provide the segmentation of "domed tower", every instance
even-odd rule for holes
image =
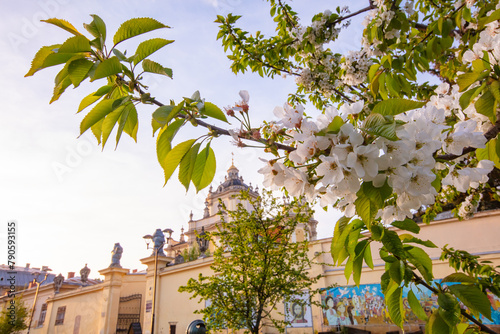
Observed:
[[[239,170],[235,166],[233,162],[227,171],[224,182],[222,182],[217,186],[215,191],[211,185],[205,203],[203,218],[196,220],[190,218],[188,231],[184,235],[188,237],[189,243],[191,243],[196,240],[196,230],[199,234],[203,227],[206,232],[215,230],[215,225],[221,220],[218,214],[221,209],[219,198],[222,201],[228,210],[235,210],[240,201],[237,197],[242,190],[248,190],[250,195],[255,198],[259,196],[258,191],[258,187],[254,189],[252,185],[248,185],[244,183],[243,177],[239,175]],[[248,203],[242,203],[248,210],[252,210]]]
[[[220,215],[218,214],[222,208],[220,201],[225,205],[227,209],[233,211],[237,209],[237,205],[241,202],[248,211],[253,210],[249,202],[242,202],[237,198],[242,190],[247,190],[252,198],[256,198],[259,196],[258,187],[254,188],[250,185],[245,184],[242,176],[240,176],[238,168],[232,163],[228,170],[224,180],[215,188],[210,186],[208,195],[205,201],[205,206],[202,218],[197,220],[193,219],[193,213],[190,214],[187,231],[181,234],[181,241],[175,244],[172,248],[174,253],[183,252],[186,248],[190,248],[197,243],[196,236],[204,232],[211,232],[215,230],[218,223],[220,223]],[[311,240],[315,240],[317,235],[316,231],[317,221],[313,218],[306,224],[302,224],[297,228],[296,232],[293,236],[293,241],[301,241],[308,237]],[[214,245],[210,244],[208,248],[211,254],[214,250]],[[188,238],[186,241],[184,237]]]

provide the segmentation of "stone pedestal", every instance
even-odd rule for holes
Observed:
[[[118,317],[119,305],[122,285],[124,276],[129,273],[129,269],[110,267],[105,269],[99,270],[99,273],[105,277],[104,281],[103,296],[104,302],[102,306],[101,312],[100,333],[114,333],[116,329]]]
[[[156,289],[155,289],[155,256],[153,255],[140,260],[142,264],[147,265],[147,274],[146,274],[146,295],[144,299],[144,324],[143,325],[143,334],[151,334],[153,302],[156,299],[155,305],[156,304],[155,314],[155,330],[154,331],[156,333],[158,332],[158,314],[160,314],[160,310],[158,308],[158,298],[161,287],[159,274],[163,268],[165,268],[168,263],[172,262],[175,258],[171,256],[157,256]],[[156,290],[156,298],[153,298],[155,290]]]

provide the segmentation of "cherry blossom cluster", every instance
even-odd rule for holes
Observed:
[[[340,68],[344,71],[342,76],[342,80],[345,84],[350,85],[358,85],[366,81],[369,69],[373,62],[370,58],[370,56],[367,52],[363,51],[355,52],[357,51],[349,51],[347,55],[343,59],[343,61]]]
[[[473,193],[469,195],[465,198],[465,199],[460,205],[458,212],[459,217],[464,218],[462,219],[467,219],[471,218],[476,211],[482,198],[482,193]]]
[[[287,139],[285,143],[296,148],[283,161],[279,159],[266,162],[266,166],[258,171],[265,176],[264,185],[273,189],[285,187],[291,196],[305,195],[310,201],[319,197],[321,206],[334,205],[343,210],[347,217],[355,215],[356,194],[363,182],[372,182],[376,188],[386,184],[392,188],[393,195],[376,215],[386,224],[412,216],[418,208],[433,204],[438,194],[435,186],[436,172],[445,171],[441,184],[447,189],[451,188],[463,193],[477,188],[488,180],[488,174],[493,168],[493,161],[482,160],[471,165],[460,163],[460,159],[449,163],[436,162],[434,155],[441,152],[460,155],[465,147],[485,148],[486,139],[481,130],[485,125],[482,118],[472,117],[472,111],[462,112],[458,103],[461,93],[443,83],[436,91],[437,95],[422,108],[410,110],[395,117],[404,124],[397,127],[396,134],[399,139],[395,141],[380,137],[374,139],[363,132],[360,124],[352,124],[349,115],[359,114],[365,105],[363,101],[342,105],[338,110],[330,106],[315,120],[305,117],[303,106],[292,107],[288,104],[275,108],[274,113],[280,120],[273,125],[279,130],[286,129]],[[327,127],[340,116],[343,123],[337,133],[328,131]],[[447,118],[460,114],[459,121],[453,126],[447,125]],[[459,214],[470,212],[471,206],[465,203]]]
[[[467,50],[463,55],[462,60],[464,64],[472,63],[475,59],[483,59],[485,51],[488,55],[490,67],[491,66],[498,64],[500,60],[500,24],[498,21],[494,21],[487,24],[484,30],[480,32],[479,36],[480,36],[479,40],[472,46],[472,50]],[[497,10],[500,9],[500,2],[496,7]],[[487,14],[490,15],[491,13]]]
[[[306,26],[298,25],[290,29],[290,35],[295,38],[295,47],[300,48],[300,45],[305,41],[306,41],[315,46],[319,46],[330,42],[336,39],[340,33],[340,29],[328,24],[328,20],[332,15],[331,11],[327,10],[323,13],[318,15],[316,20],[312,22],[311,26]]]

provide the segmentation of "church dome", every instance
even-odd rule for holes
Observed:
[[[248,185],[243,182],[243,177],[239,176],[239,171],[237,167],[235,167],[233,163],[229,168],[224,182],[219,185],[214,192],[218,194],[231,190],[238,191],[251,189],[249,190],[253,192],[253,187]]]

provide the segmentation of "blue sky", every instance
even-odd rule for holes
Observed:
[[[196,194],[193,189],[187,193],[175,177],[163,188],[163,173],[157,161],[150,123],[153,107],[144,106],[139,109],[139,128],[138,143],[124,135],[116,151],[112,142],[102,151],[89,133],[77,139],[79,124],[84,114],[75,114],[80,99],[95,90],[94,86],[83,84],[76,91],[70,87],[59,100],[49,105],[56,68],[41,71],[33,77],[24,78],[33,56],[40,47],[61,42],[70,36],[66,31],[38,21],[51,17],[66,19],[83,32],[82,24],[91,22],[90,14],[98,14],[106,23],[110,40],[121,22],[133,17],[152,17],[172,27],[149,34],[143,38],[161,37],[176,40],[154,55],[153,59],[173,69],[174,79],[152,77],[147,80],[151,94],[161,101],[178,100],[199,90],[203,98],[221,107],[230,105],[239,100],[238,90],[247,89],[250,94],[250,112],[256,126],[264,119],[273,119],[272,110],[286,101],[287,94],[295,89],[293,78],[264,79],[252,74],[234,76],[220,42],[216,40],[217,26],[214,22],[217,14],[235,13],[243,16],[240,25],[252,32],[259,30],[269,33],[273,31],[267,3],[259,0],[198,0],[134,1],[19,0],[11,2],[3,1],[0,17],[0,70],[3,78],[0,82],[0,95],[2,102],[0,113],[0,236],[3,245],[8,221],[14,219],[18,225],[18,265],[29,263],[36,267],[48,264],[56,273],[78,272],[87,262],[92,271],[90,277],[98,277],[97,271],[108,266],[111,260],[111,251],[115,242],[120,242],[124,249],[121,266],[132,269],[144,269],[138,260],[149,255],[141,236],[153,233],[156,228],[172,228],[177,240],[182,226],[186,229],[191,209],[195,219],[201,218],[206,191]],[[234,152],[235,164],[247,183],[259,186],[263,178],[256,172],[262,165],[257,158],[264,155],[257,150],[235,148],[228,138],[222,138],[214,145],[217,161],[216,185],[222,180],[231,162],[230,152]],[[300,0],[293,3],[306,25],[314,13],[327,9],[334,10],[337,2]],[[319,237],[330,237],[338,215],[321,210],[317,213]],[[362,31],[358,24],[335,46],[341,51],[355,49]],[[132,52],[141,38],[122,44],[121,52],[125,48]],[[350,3],[352,12],[366,6],[368,1],[355,1]],[[0,263],[6,263],[6,251],[1,250]]]

